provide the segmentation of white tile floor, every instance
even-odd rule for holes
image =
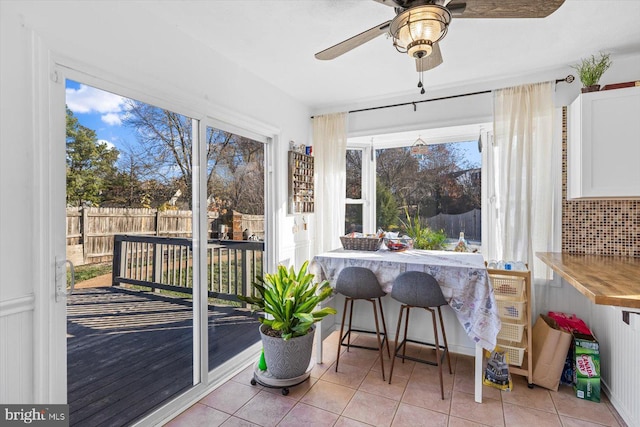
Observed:
[[[254,371],[252,365],[221,386],[170,422],[166,426],[293,426],[334,426],[338,427],[373,426],[563,426],[567,427],[612,426],[626,427],[606,398],[597,403],[577,399],[571,387],[562,385],[557,393],[540,387],[528,388],[524,377],[513,375],[513,391],[507,392],[485,386],[483,404],[475,403],[473,393],[473,357],[451,354],[454,375],[450,375],[444,367],[445,400],[441,400],[437,367],[397,359],[394,369],[392,384],[382,380],[377,352],[353,348],[340,356],[339,372],[335,373],[335,364],[338,334],[334,333],[324,341],[324,363],[315,367],[309,380],[291,389],[287,397],[280,394],[282,390],[249,385]],[[387,378],[391,360],[385,360]]]

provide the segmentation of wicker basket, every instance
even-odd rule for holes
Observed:
[[[341,236],[340,239],[342,243],[344,249],[349,250],[372,251],[377,251],[380,247],[382,243],[383,239],[378,237],[358,237],[354,238],[345,236]]]
[[[523,318],[524,313],[526,305],[526,300],[518,300],[508,299],[497,297],[496,301],[500,317],[504,320],[507,319],[507,321],[519,320]]]
[[[503,348],[508,355],[509,365],[522,366],[525,352],[527,346],[526,337],[518,343],[510,342],[508,341],[498,340],[497,345]]]
[[[510,321],[506,319],[502,319],[502,326],[500,331],[498,334],[498,339],[515,342],[519,342],[522,341],[523,334],[525,327],[525,319],[520,320],[516,320]]]
[[[515,276],[499,275],[491,274],[490,277],[493,287],[496,296],[500,296],[511,297],[517,299],[522,299],[524,288],[525,290],[524,282],[524,278]]]

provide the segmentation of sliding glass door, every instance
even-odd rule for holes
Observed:
[[[57,108],[66,110],[66,166],[66,180],[65,203],[67,207],[66,229],[55,230],[67,239],[67,258],[75,267],[75,285],[67,301],[68,397],[71,425],[124,424],[140,421],[155,423],[251,359],[259,350],[258,319],[236,296],[250,292],[252,281],[266,269],[266,247],[273,248],[267,205],[269,137],[235,126],[193,118],[203,115],[137,92],[134,96],[121,87],[61,66],[58,71],[71,78],[66,82],[66,99]],[[69,269],[68,293],[73,287]]]

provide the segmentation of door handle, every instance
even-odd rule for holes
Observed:
[[[60,260],[59,261],[57,257],[55,263],[56,268],[55,277],[55,301],[57,302],[61,300],[62,298],[72,294],[74,289],[75,283],[75,271],[73,263],[69,260]],[[66,274],[66,269],[67,263],[70,267],[71,277],[70,291],[68,294],[66,290],[67,285]]]

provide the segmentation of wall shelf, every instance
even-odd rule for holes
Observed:
[[[312,156],[293,151],[288,151],[289,173],[288,198],[288,210],[289,214],[314,213],[314,159]]]

